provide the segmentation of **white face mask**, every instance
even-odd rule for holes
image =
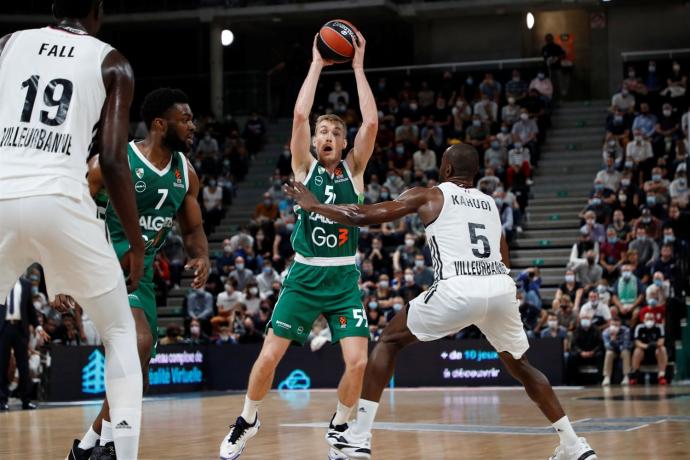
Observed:
[[[258,288],[256,287],[252,287],[249,289],[249,293],[253,295],[257,295],[258,293]]]
[[[409,283],[413,283],[414,281],[414,275],[410,274],[406,274],[405,276],[404,274],[405,281]]]
[[[415,241],[413,240],[415,239],[406,239],[405,241],[405,245],[409,247],[414,246]]]
[[[591,320],[586,318],[582,319],[581,319],[580,323],[583,328],[586,329],[590,327],[591,325]]]
[[[384,289],[388,287],[388,281],[382,280],[384,281],[379,281],[379,283],[378,284],[381,289]]]
[[[611,334],[616,334],[618,332],[619,328],[619,327],[615,325],[611,325],[609,329]]]
[[[526,113],[521,113],[520,115],[520,119],[525,121],[529,119],[529,115]]]
[[[556,329],[558,325],[558,321],[556,320],[549,320],[547,323],[550,329]]]
[[[198,326],[191,326],[190,329],[191,334],[196,335],[198,335],[200,332],[200,327]]]
[[[654,327],[655,323],[655,321],[653,320],[645,320],[644,323],[645,327],[649,329],[650,328]]]

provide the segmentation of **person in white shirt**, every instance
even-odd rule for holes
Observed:
[[[532,80],[529,86],[529,89],[536,89],[542,97],[548,100],[551,100],[553,96],[553,86],[550,78],[547,77],[543,71],[537,74],[536,78]]]
[[[588,302],[581,307],[579,317],[583,318],[587,317],[592,319],[592,324],[596,326],[601,330],[605,329],[610,325],[611,317],[611,313],[609,307],[600,300],[598,290],[594,289],[590,291],[588,298]]]
[[[621,91],[613,95],[611,102],[612,107],[615,109],[617,108],[623,112],[633,112],[635,107],[636,100],[634,94],[630,93],[627,87],[624,86]]]
[[[519,120],[520,112],[520,107],[516,103],[516,99],[513,97],[507,97],[508,104],[504,106],[501,110],[501,118],[508,126],[512,126],[516,122]]]
[[[264,299],[273,293],[273,284],[277,282],[281,282],[279,274],[274,269],[270,260],[264,260],[261,274],[256,276],[257,285],[259,290],[259,295],[261,299]]]
[[[334,90],[329,93],[328,98],[328,104],[335,108],[338,104],[340,98],[343,98],[346,106],[349,105],[349,94],[347,91],[343,90],[340,82],[335,82],[334,86]]]
[[[614,157],[609,156],[606,160],[606,168],[598,172],[595,178],[595,182],[601,181],[603,183],[604,187],[609,189],[614,192],[616,192],[620,186],[622,176],[620,172],[615,170],[615,162]]]
[[[414,167],[416,171],[421,171],[428,174],[431,172],[435,173],[438,171],[436,155],[434,151],[428,148],[428,144],[423,140],[419,142],[419,150],[414,153],[413,156]]]
[[[497,119],[498,108],[497,103],[491,100],[487,94],[482,94],[480,101],[477,102],[474,107],[474,114],[479,116],[482,122],[489,124],[494,123]]]
[[[218,294],[216,302],[216,307],[219,315],[220,314],[231,311],[237,303],[244,302],[244,294],[240,291],[236,291],[237,281],[233,279],[228,279],[225,284],[225,291]]]
[[[637,165],[653,157],[653,152],[651,142],[644,137],[641,130],[634,130],[634,137],[633,141],[628,143],[626,147],[626,160],[632,160],[635,165]]]

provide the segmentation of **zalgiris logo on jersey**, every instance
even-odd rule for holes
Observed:
[[[173,224],[173,220],[171,217],[167,217],[153,216],[149,215],[147,216],[141,216],[139,222],[141,228],[148,231],[159,231],[163,228],[172,228]]]
[[[142,168],[136,168],[135,172],[136,176],[140,179],[142,179],[144,175],[144,169]]]

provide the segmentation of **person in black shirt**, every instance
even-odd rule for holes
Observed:
[[[656,361],[658,368],[658,381],[659,385],[666,385],[665,370],[667,365],[668,359],[667,353],[664,344],[665,339],[664,326],[655,322],[654,313],[649,312],[644,315],[644,322],[635,326],[634,335],[635,346],[632,358],[632,368],[630,378],[630,384],[636,384],[638,379],[640,366],[643,361]]]
[[[553,35],[549,33],[545,37],[545,44],[542,48],[542,55],[543,55],[545,64],[550,71],[561,68],[561,60],[566,56],[565,52],[561,46],[555,43]]]
[[[603,352],[604,350],[602,337],[599,328],[593,326],[591,317],[585,316],[580,318],[580,324],[574,332],[571,347],[571,352],[568,364],[569,382],[572,383],[577,379],[579,367],[587,364],[596,366],[600,372],[603,365]]]

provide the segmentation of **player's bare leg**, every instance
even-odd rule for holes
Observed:
[[[106,397],[103,403],[101,410],[89,430],[84,436],[81,441],[75,440],[73,447],[68,456],[68,460],[87,460],[91,458],[95,460],[108,460],[116,458],[109,412],[110,408]],[[135,321],[138,352],[142,370],[143,393],[147,392],[149,380],[149,364],[153,340],[148,322],[142,309],[134,308],[132,312]]]
[[[260,354],[252,368],[249,379],[248,388],[242,413],[231,427],[229,432],[222,442],[220,448],[220,459],[225,460],[235,460],[242,454],[248,440],[255,436],[260,426],[258,415],[258,406],[271,388],[277,366],[290,345],[291,340],[274,335],[273,329],[269,329],[264,341]]]
[[[342,436],[343,440],[342,444],[349,444],[349,449],[338,449],[351,458],[370,458],[371,454],[370,449],[371,431],[381,395],[393,374],[397,357],[400,351],[408,345],[417,342],[417,338],[411,333],[407,326],[407,307],[398,313],[385,328],[379,341],[374,348],[367,362],[362,390],[357,409],[357,420]]]
[[[528,395],[535,403],[552,424],[560,437],[561,443],[551,458],[553,460],[596,460],[597,456],[594,451],[588,444],[584,438],[578,438],[547,378],[543,373],[531,365],[524,354],[520,359],[515,359],[509,352],[500,352],[499,357],[510,374],[523,385]]]

